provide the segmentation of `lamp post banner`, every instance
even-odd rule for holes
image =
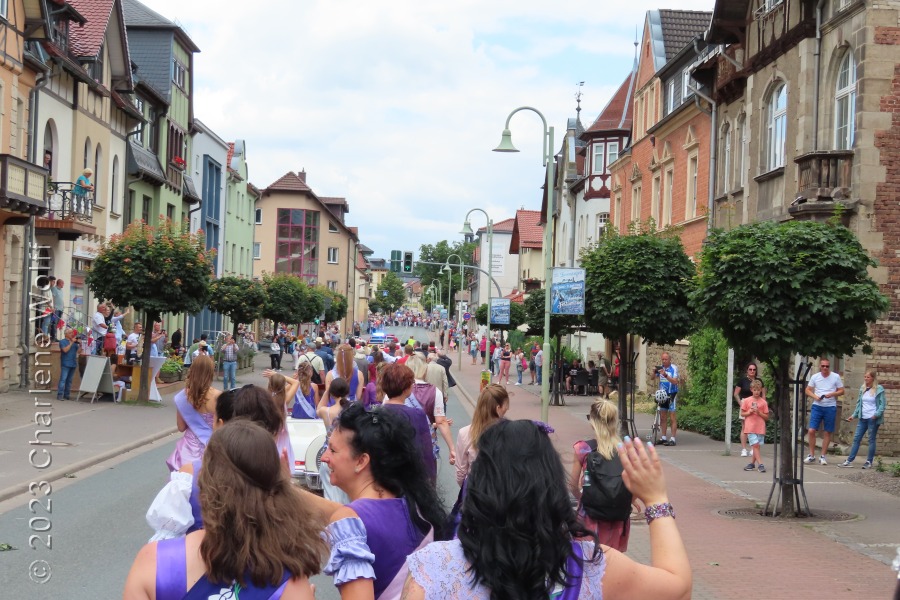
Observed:
[[[492,298],[490,308],[490,322],[495,325],[510,325],[510,299],[502,298]]]
[[[551,281],[551,314],[568,315],[585,315],[585,270],[578,268],[554,268]]]

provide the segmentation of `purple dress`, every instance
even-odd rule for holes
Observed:
[[[156,550],[156,600],[173,600],[219,598],[237,598],[236,583],[211,582],[204,574],[188,591],[187,586],[187,570],[185,537],[179,537],[158,542]],[[250,587],[239,590],[241,600],[279,600],[292,574],[285,571],[282,582],[276,586],[257,587],[248,581]],[[228,595],[230,589],[232,595]]]
[[[437,464],[433,449],[432,434],[432,429],[428,418],[423,410],[403,405],[389,403],[385,403],[383,406],[388,409],[399,412],[405,416],[413,427],[416,432],[416,442],[422,454],[424,465],[429,476],[432,481],[436,481]]]
[[[187,426],[182,438],[176,444],[174,451],[166,461],[170,471],[178,471],[184,465],[202,459],[203,453],[211,435],[214,418],[213,413],[202,413],[197,411],[188,400],[185,391],[183,390],[175,396],[175,403],[179,413]]]
[[[331,546],[331,554],[323,572],[334,577],[334,585],[339,586],[356,579],[373,579],[374,595],[377,600],[392,600],[399,597],[405,577],[406,558],[430,540],[432,535],[427,536],[416,527],[410,518],[406,501],[402,498],[388,499],[359,499],[347,505],[357,513],[358,518],[344,518],[329,524],[325,531]]]

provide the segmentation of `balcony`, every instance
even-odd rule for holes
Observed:
[[[0,210],[19,214],[18,216],[6,219],[5,224],[25,224],[32,215],[37,216],[44,214],[47,207],[46,196],[48,172],[41,167],[24,160],[8,154],[0,154]]]
[[[798,164],[798,191],[795,202],[799,204],[806,201],[842,201],[850,198],[851,172],[854,152],[849,150],[809,152],[795,158],[794,162]]]
[[[57,234],[60,240],[75,240],[84,235],[96,235],[96,229],[92,224],[94,205],[94,197],[92,192],[76,193],[75,184],[69,182],[51,183],[49,194],[48,209],[44,217],[36,220],[35,227],[39,233],[48,234]]]
[[[854,152],[850,150],[836,150],[811,152],[795,157],[794,161],[798,166],[798,191],[788,210],[794,219],[824,221],[835,215],[835,204],[840,203],[844,208],[840,218],[845,225],[849,223],[849,218],[856,210],[857,201],[851,200],[851,174]]]

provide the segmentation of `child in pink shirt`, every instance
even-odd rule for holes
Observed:
[[[759,470],[762,474],[767,471],[761,460],[761,447],[765,441],[766,426],[769,416],[767,401],[762,397],[762,385],[758,380],[751,383],[752,396],[746,398],[741,401],[741,415],[744,419],[743,432],[748,435],[748,442],[752,448],[752,461],[743,469],[747,471]]]

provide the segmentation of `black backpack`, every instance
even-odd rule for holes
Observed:
[[[597,445],[595,440],[588,440],[587,444],[592,448],[585,461],[585,470],[590,480],[589,485],[583,485],[581,502],[586,514],[594,520],[607,521],[623,521],[630,518],[631,511],[632,495],[625,485],[622,476],[623,468],[620,460],[617,455],[611,460],[606,459],[596,451]]]

